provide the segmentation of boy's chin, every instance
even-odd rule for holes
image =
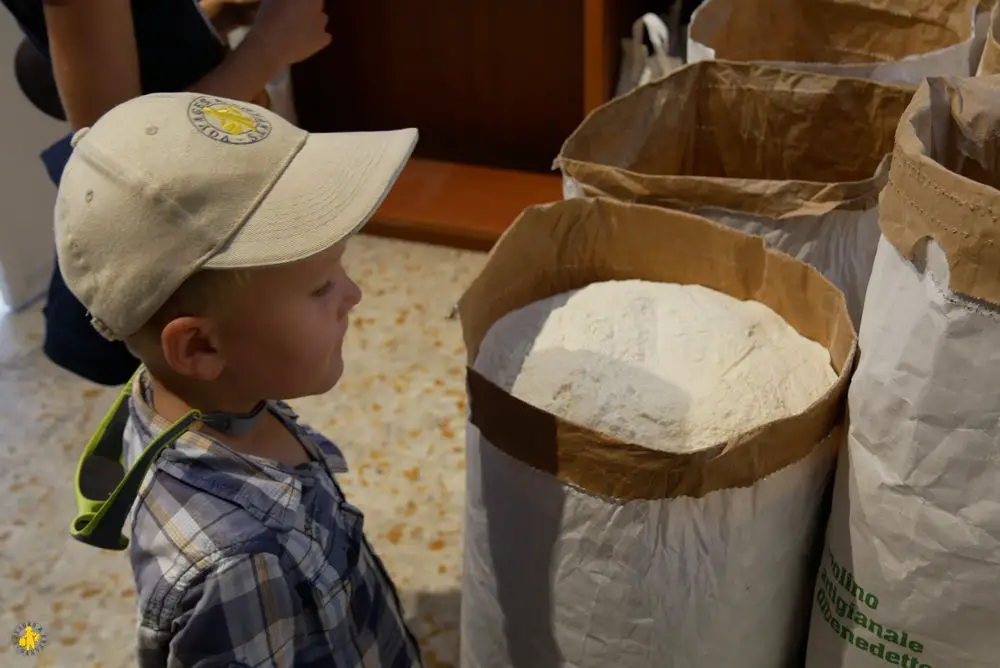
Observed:
[[[323,394],[332,390],[340,380],[344,371],[344,364],[342,359],[338,359],[329,367],[323,377],[318,381],[317,386],[312,394],[317,395]]]
[[[337,359],[327,366],[321,374],[317,374],[307,378],[300,377],[284,388],[287,390],[281,398],[290,400],[325,394],[333,389],[341,379],[344,369],[343,359]]]

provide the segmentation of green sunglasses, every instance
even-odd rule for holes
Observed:
[[[250,412],[241,414],[219,412],[205,413],[192,409],[156,437],[144,450],[132,467],[126,472],[123,443],[124,431],[129,418],[129,398],[135,383],[144,369],[140,367],[119,394],[116,400],[89,441],[78,463],[75,478],[75,491],[77,514],[70,529],[73,538],[98,548],[120,551],[128,548],[129,540],[121,532],[147,472],[164,448],[174,443],[197,422],[221,433],[235,435],[245,434],[254,426],[262,415],[267,403],[262,401]]]
[[[124,468],[123,435],[129,416],[128,398],[131,394],[133,385],[142,369],[140,368],[119,394],[113,405],[88,443],[78,463],[75,478],[75,490],[77,514],[70,529],[72,537],[82,542],[103,549],[121,551],[128,547],[129,540],[121,533],[145,475],[162,450],[174,442],[194,424],[205,417],[197,410],[190,411],[153,440],[127,473]]]

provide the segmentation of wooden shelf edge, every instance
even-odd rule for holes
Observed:
[[[525,207],[562,199],[561,178],[554,174],[540,174],[413,158],[400,176],[393,190],[365,228],[365,232],[370,234],[474,250],[489,250]]]
[[[457,229],[451,226],[436,224],[432,222],[415,222],[407,220],[394,220],[382,218],[373,218],[364,228],[364,233],[370,235],[475,251],[489,251],[501,235],[473,229]]]

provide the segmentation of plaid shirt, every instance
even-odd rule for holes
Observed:
[[[418,646],[406,627],[395,588],[362,532],[363,515],[346,501],[333,475],[347,470],[338,447],[300,423],[288,406],[277,402],[270,408],[296,435],[314,460],[293,470],[264,459],[241,455],[208,436],[190,431],[163,451],[145,480],[133,513],[131,558],[139,599],[138,665],[142,668],[358,668],[362,667],[399,668],[422,665]],[[124,446],[129,465],[154,435],[170,425],[152,410],[146,375],[134,385]]]

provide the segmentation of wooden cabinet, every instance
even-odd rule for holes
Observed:
[[[644,0],[394,0],[327,0],[333,44],[293,71],[299,121],[311,131],[375,130],[414,126],[421,131],[416,156],[372,225],[372,231],[470,247],[488,247],[525,205],[562,198],[559,180],[549,169],[562,143],[589,111],[609,98],[617,73],[621,38],[628,34],[632,21],[647,8]]]

